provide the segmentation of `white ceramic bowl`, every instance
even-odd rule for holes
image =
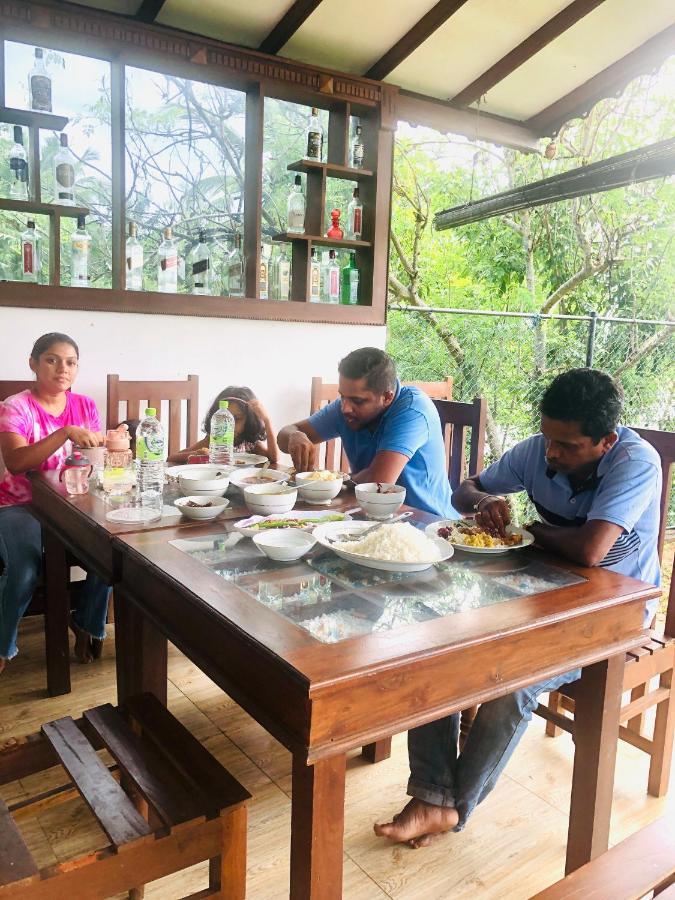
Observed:
[[[386,519],[397,512],[405,500],[406,494],[406,489],[396,484],[378,483],[365,483],[355,485],[355,494],[358,504],[369,517],[376,519]]]
[[[199,496],[209,498],[218,497],[222,497],[225,493],[228,487],[229,481],[225,481],[221,486],[214,489],[201,490],[196,488],[196,486],[187,483],[179,485],[181,492],[184,496]]]
[[[311,534],[295,529],[284,529],[277,531],[273,531],[256,534],[252,539],[256,546],[272,559],[282,561],[290,561],[299,559],[312,549],[316,542],[316,538]]]
[[[267,485],[255,485],[247,486],[244,490],[244,500],[247,506],[253,513],[265,516],[274,513],[286,513],[292,511],[297,499],[297,489],[289,490],[284,484],[278,483]]]
[[[230,501],[219,496],[212,497],[201,495],[194,495],[180,498],[174,501],[174,505],[180,510],[181,514],[191,519],[202,520],[208,520],[216,518],[229,505]],[[192,507],[187,504],[191,502],[199,504],[199,507]]]
[[[279,483],[288,481],[290,477],[289,472],[269,468],[263,471],[259,468],[253,467],[247,467],[242,469],[233,471],[230,477],[230,483],[243,491],[247,487],[255,483],[246,484],[246,480],[252,478],[264,478],[266,482],[259,483]]]
[[[316,504],[329,502],[339,494],[343,486],[343,476],[338,474],[336,478],[328,480],[312,479],[310,476],[314,473],[308,472],[296,474],[295,481],[298,486],[299,497],[303,500],[311,504],[316,502]]]
[[[184,494],[195,493],[206,491],[219,491],[223,495],[229,486],[230,478],[229,472],[225,469],[209,465],[201,465],[188,472],[179,474],[178,479],[180,487]]]

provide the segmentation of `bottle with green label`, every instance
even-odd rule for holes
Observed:
[[[209,462],[216,465],[234,465],[234,442],[235,422],[234,417],[229,410],[229,402],[225,400],[219,400],[219,407],[211,418],[209,434]]]
[[[165,441],[163,427],[157,417],[155,408],[146,408],[144,417],[139,424],[136,433],[136,456],[138,468],[137,482],[144,506],[158,507],[161,511],[164,482]]]
[[[342,268],[341,275],[341,303],[348,305],[358,305],[359,272],[356,267],[355,256],[353,250],[349,256],[349,262]]]

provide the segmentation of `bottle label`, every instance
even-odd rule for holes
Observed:
[[[268,271],[267,262],[263,260],[260,265],[259,284],[259,291],[260,299],[268,299]]]
[[[282,300],[289,300],[290,292],[290,267],[288,263],[281,263],[279,267],[279,298]]]
[[[160,266],[163,271],[173,268],[177,268],[178,260],[177,254],[172,254],[172,255],[165,257],[160,260]]]
[[[212,430],[209,441],[209,446],[214,447],[221,448],[227,445],[233,446],[234,442],[234,427],[232,426],[222,428],[217,428]]]
[[[136,455],[138,460],[163,460],[164,450],[164,442],[162,436],[153,435],[149,435],[145,437],[138,437],[136,441]]]
[[[238,265],[236,265],[229,268],[229,290],[231,294],[235,292],[237,293],[241,293],[243,289],[242,267]]]
[[[28,165],[26,160],[19,157],[10,157],[10,169],[14,174],[14,179],[23,183],[28,183]]]
[[[311,264],[310,281],[310,296],[313,298],[320,298],[320,268],[318,264]]]
[[[288,222],[289,229],[296,230],[302,230],[304,227],[304,211],[300,210],[295,211],[289,211]]]
[[[320,161],[322,157],[322,152],[323,136],[321,132],[308,132],[307,139],[307,158]]]
[[[51,95],[51,79],[45,75],[32,75],[30,81],[32,109],[37,111],[52,112]]]
[[[72,244],[73,250],[79,252],[85,257],[88,255],[89,242],[86,240],[73,239]]]
[[[23,274],[34,274],[34,252],[32,243],[27,241],[23,243],[22,251],[23,261]]]
[[[61,163],[56,166],[56,178],[57,184],[61,187],[68,188],[74,186],[75,178],[74,167],[69,163]]]
[[[129,271],[142,266],[142,255],[140,247],[133,247],[128,252],[126,259],[126,264]]]
[[[203,259],[197,261],[193,263],[192,268],[192,272],[194,276],[199,275],[208,271],[210,267],[210,259]]]
[[[332,297],[337,297],[339,294],[339,269],[336,267],[332,267],[329,271],[329,295]]]
[[[352,159],[352,163],[354,168],[361,168],[363,164],[364,152],[364,148],[363,144],[357,144],[353,146]]]
[[[360,236],[362,227],[362,207],[356,207],[353,212],[353,226],[352,230],[355,236],[356,237]]]
[[[358,272],[352,271],[350,274],[350,285],[349,304],[358,304],[358,289],[359,283]]]

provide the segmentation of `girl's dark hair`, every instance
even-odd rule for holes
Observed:
[[[210,425],[212,416],[218,409],[221,400],[231,399],[240,401],[246,413],[246,419],[243,432],[238,439],[239,443],[255,443],[266,439],[266,432],[262,421],[258,415],[252,411],[248,402],[256,399],[255,394],[247,387],[231,385],[222,390],[213,402],[206,415],[203,426],[206,435],[210,435]]]
[[[30,357],[37,361],[43,353],[47,352],[55,343],[65,343],[70,344],[74,349],[77,357],[79,360],[79,349],[77,344],[72,338],[65,334],[56,332],[52,332],[43,335],[36,340],[31,351]]]
[[[587,368],[575,368],[562,373],[556,377],[546,390],[541,401],[540,410],[542,414],[554,420],[578,422],[582,434],[591,437],[594,444],[598,443],[602,438],[616,429],[622,411],[623,401],[623,393],[620,385],[607,374],[599,370]]]

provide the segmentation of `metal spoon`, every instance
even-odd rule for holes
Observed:
[[[332,538],[330,537],[326,538],[328,543],[334,543],[354,538],[360,540],[367,535],[372,533],[385,525],[393,524],[395,522],[403,520],[413,515],[413,511],[406,511],[385,521],[376,523],[370,527],[354,532],[343,532]]]

